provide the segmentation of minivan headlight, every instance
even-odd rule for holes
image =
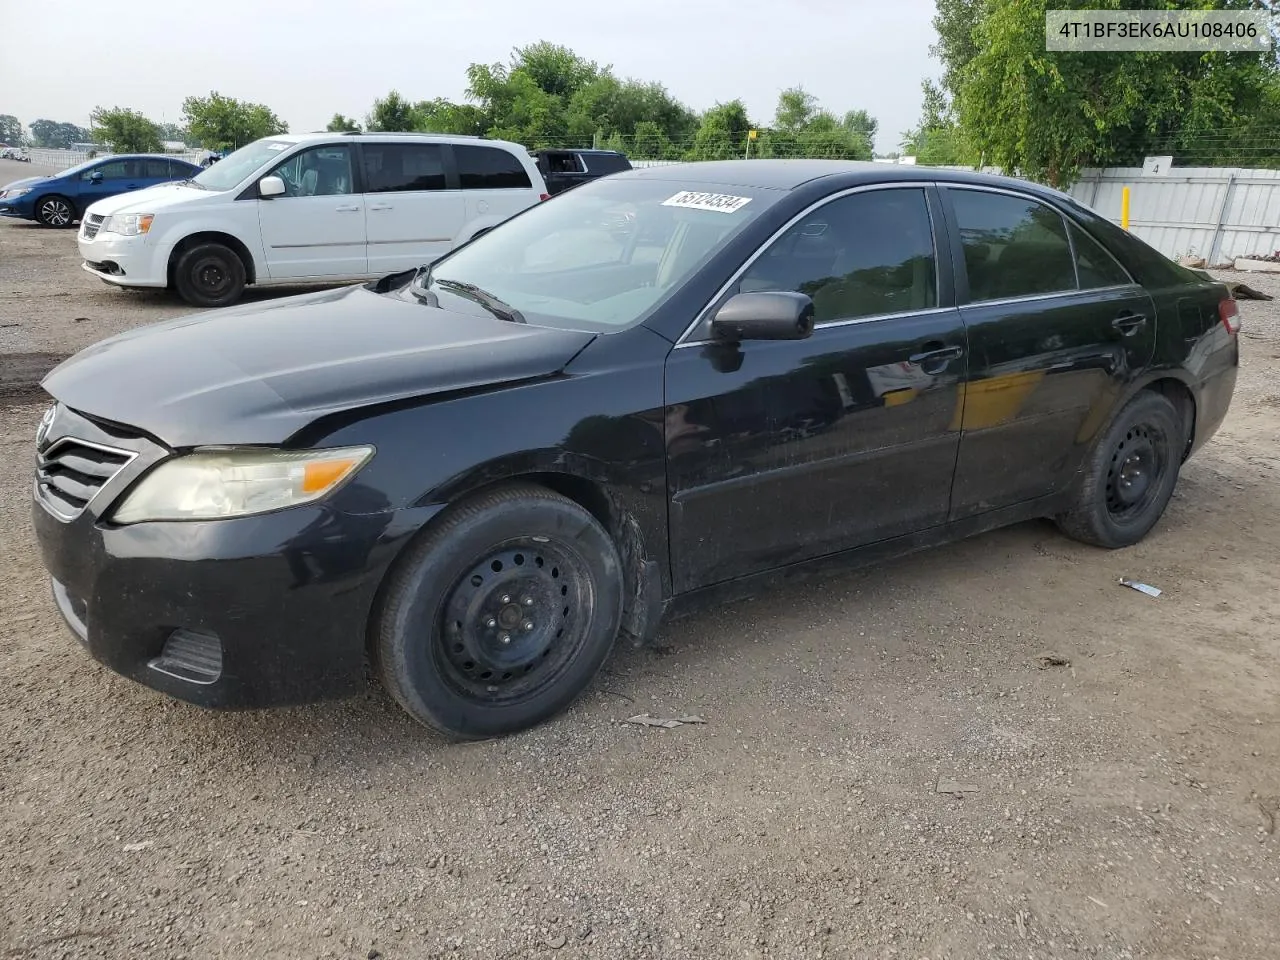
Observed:
[[[122,236],[130,237],[147,234],[154,218],[154,214],[119,214],[107,217],[100,226],[99,233],[112,233]]]
[[[259,514],[316,501],[334,491],[370,459],[375,450],[371,445],[323,450],[291,451],[268,449],[212,449],[198,451],[162,462],[139,482],[110,517],[115,523],[128,524],[146,521],[204,520]]]

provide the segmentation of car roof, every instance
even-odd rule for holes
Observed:
[[[335,132],[320,131],[302,134],[282,134],[269,136],[264,139],[297,144],[322,141],[367,142],[416,140],[470,143],[502,147],[525,154],[529,153],[525,147],[510,141],[486,138],[471,135],[416,132]]]
[[[157,153],[120,153],[102,155],[93,159],[101,161],[108,161],[126,159],[158,159],[175,160],[186,163],[192,163],[183,157],[169,154]]]
[[[628,178],[745,186],[768,189],[791,190],[818,180],[831,179],[833,188],[907,181],[926,181],[1006,187],[1015,186],[1024,191],[1061,197],[1061,193],[1041,185],[1018,179],[970,171],[913,165],[879,163],[864,161],[805,159],[748,159],[744,160],[702,161],[640,167],[614,174],[612,178]]]

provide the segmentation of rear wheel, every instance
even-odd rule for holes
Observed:
[[[56,228],[67,228],[72,226],[75,216],[75,210],[70,201],[64,197],[57,195],[49,195],[40,199],[36,206],[36,218],[43,225]]]
[[[539,486],[518,485],[487,492],[452,509],[437,527],[411,547],[392,573],[374,625],[378,669],[389,692],[414,719],[457,739],[479,739],[512,733],[540,723],[567,707],[592,680],[611,651],[619,629],[623,599],[621,565],[614,543],[595,517],[574,502]]]
[[[210,242],[196,245],[180,254],[174,268],[174,283],[181,297],[190,304],[200,307],[218,307],[230,305],[241,297],[246,283],[246,272],[243,262],[233,250],[222,244]]]
[[[1086,472],[1077,489],[1071,509],[1056,518],[1059,527],[1071,538],[1106,548],[1119,548],[1138,543],[1155,526],[1166,508],[1177,481],[1185,439],[1185,429],[1173,404],[1161,394],[1144,391],[1127,403],[1092,453]]]

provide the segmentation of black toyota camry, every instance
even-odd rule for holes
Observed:
[[[361,686],[367,664],[413,717],[452,736],[477,739],[520,730],[562,710],[592,681],[620,634],[649,639],[672,607],[799,566],[833,559],[861,563],[1030,518],[1054,517],[1065,535],[1109,549],[1138,542],[1162,516],[1183,462],[1219,428],[1232,396],[1238,366],[1237,307],[1224,287],[1183,269],[1064,195],[1017,180],[903,166],[761,159],[639,169],[585,185],[529,210],[432,265],[373,283],[183,318],[107,339],[64,362],[43,383],[54,401],[37,435],[33,515],[57,607],[92,656],[138,682],[206,707],[269,706],[349,693]]]

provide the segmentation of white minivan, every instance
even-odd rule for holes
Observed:
[[[399,133],[343,134],[323,133],[266,137],[233,152],[191,180],[157,186],[96,202],[86,209],[77,241],[86,271],[121,287],[175,288],[186,301],[200,307],[225,306],[238,300],[245,286],[318,281],[352,281],[382,276],[431,262],[520,211],[548,198],[545,183],[527,149],[515,143],[461,136]]]

